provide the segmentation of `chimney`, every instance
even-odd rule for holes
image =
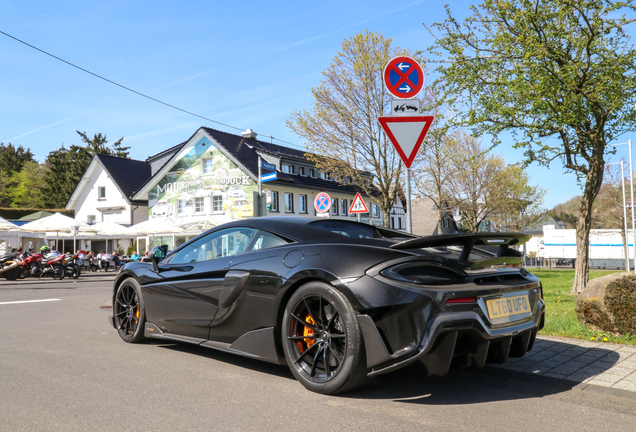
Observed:
[[[246,131],[242,132],[242,136],[245,138],[256,138],[257,134],[251,129],[247,129]]]

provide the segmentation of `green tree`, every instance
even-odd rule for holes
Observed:
[[[16,187],[16,183],[11,179],[13,175],[21,170],[25,163],[34,161],[32,152],[28,148],[26,149],[21,146],[15,147],[12,143],[5,144],[0,142],[0,206],[6,206],[11,204],[10,194],[12,189]]]
[[[395,201],[403,168],[400,157],[378,123],[377,117],[383,115],[386,108],[390,109],[391,96],[384,86],[382,76],[385,65],[394,57],[400,55],[409,55],[408,51],[391,47],[391,40],[379,34],[366,31],[344,41],[341,52],[337,53],[329,67],[323,73],[323,79],[317,88],[311,89],[314,98],[312,112],[295,110],[287,122],[288,128],[307,140],[306,146],[311,153],[306,155],[322,172],[330,172],[335,179],[352,179],[367,195],[376,197],[384,215],[385,226],[389,226],[390,211]]]
[[[97,154],[103,154],[120,157],[127,158],[129,147],[122,147],[123,136],[111,146],[108,145],[107,136],[100,133],[95,134],[93,138],[88,138],[85,132],[77,131],[84,145],[72,145],[67,149],[63,146],[59,149],[50,152],[46,161],[49,168],[44,177],[46,181],[45,194],[47,208],[63,208],[89,165],[93,157]]]
[[[46,183],[45,179],[45,175],[49,168],[44,164],[40,164],[35,161],[27,161],[20,171],[15,173],[11,177],[11,182],[16,185],[8,191],[8,195],[11,200],[11,207],[18,208],[22,207],[29,208],[43,208],[47,205],[44,192]]]
[[[565,170],[577,173],[583,185],[583,193],[577,225],[577,258],[573,292],[580,292],[587,285],[589,269],[588,241],[592,218],[592,205],[601,187],[607,144],[625,132],[634,129],[636,114],[632,108],[636,99],[636,51],[622,27],[636,19],[627,19],[623,13],[636,11],[633,1],[587,0],[484,0],[481,4],[471,7],[472,14],[462,22],[458,21],[447,6],[447,19],[431,27],[439,35],[436,46],[430,49],[431,53],[444,54],[449,64],[438,69],[450,100],[466,108],[458,117],[462,123],[471,126],[477,135],[489,134],[497,138],[502,132],[511,132],[517,141],[516,146],[525,149],[526,161],[547,164],[556,159],[562,161]]]

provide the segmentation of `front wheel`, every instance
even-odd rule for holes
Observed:
[[[125,342],[132,343],[137,343],[145,340],[144,333],[145,315],[143,299],[139,285],[134,279],[130,278],[123,281],[116,292],[113,304],[114,322],[120,336]]]
[[[81,273],[80,266],[76,264],[69,264],[66,269],[67,274],[68,276],[73,278],[74,279],[78,279]]]
[[[59,264],[54,264],[52,267],[52,275],[53,279],[57,280],[61,280],[64,279],[66,270],[65,269],[63,265]]]
[[[333,287],[325,283],[317,282],[310,282],[301,287],[291,296],[284,313],[282,327],[282,342],[286,360],[293,374],[307,389],[318,393],[333,394],[347,391],[364,384],[367,378],[366,359],[361,332],[355,313],[347,299]]]

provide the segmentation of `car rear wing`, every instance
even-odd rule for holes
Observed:
[[[457,246],[464,246],[459,257],[459,261],[467,261],[474,246],[498,246],[494,256],[499,257],[504,257],[506,252],[510,246],[516,246],[527,242],[533,236],[523,233],[468,233],[462,234],[421,237],[407,240],[391,245],[390,248],[395,249],[410,249],[436,247]]]

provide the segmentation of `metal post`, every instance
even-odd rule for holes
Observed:
[[[258,201],[259,199],[258,206],[258,215],[256,216],[264,216],[263,214],[262,191],[261,171],[262,169],[261,164],[262,164],[260,155],[258,155]],[[253,206],[254,208],[257,206]]]
[[[410,175],[410,168],[407,168],[407,178],[406,182],[407,196],[407,221],[406,219],[407,227],[407,231],[408,233],[412,233],[412,221],[411,202],[411,198]]]
[[[631,198],[631,205],[632,227],[633,254],[635,262],[634,270],[636,274],[636,231],[635,224],[634,201],[634,183],[633,178],[632,155],[632,140],[628,140],[630,169],[630,176]]]
[[[624,162],[625,161],[621,160],[621,182],[623,198],[624,221],[625,235],[625,259],[626,271],[630,273],[629,252],[628,230],[627,227],[627,212],[626,207],[625,188],[624,181],[625,183],[624,170]]]

